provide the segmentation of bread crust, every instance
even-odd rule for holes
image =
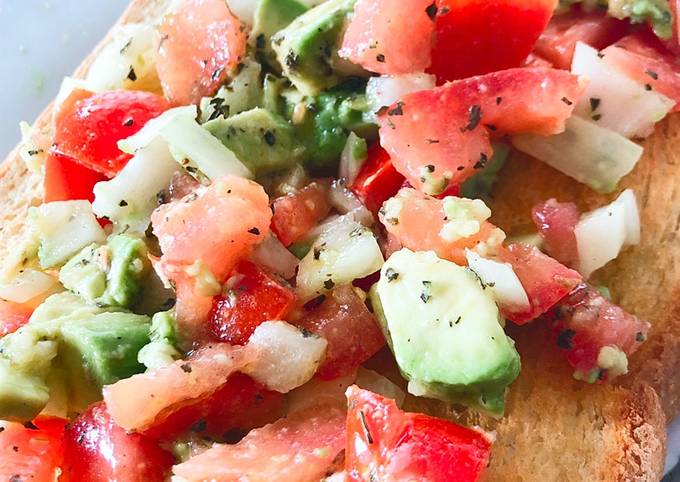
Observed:
[[[409,397],[405,407],[415,411],[425,411],[496,431],[497,437],[486,481],[549,481],[553,480],[658,481],[662,475],[665,443],[665,417],[657,395],[648,382],[660,393],[667,414],[677,413],[680,373],[674,373],[680,351],[680,336],[677,295],[680,266],[676,256],[665,256],[653,265],[662,268],[665,261],[674,265],[662,279],[663,288],[657,298],[649,286],[644,286],[643,293],[628,293],[623,288],[637,285],[636,278],[651,281],[649,275],[639,278],[645,271],[635,259],[636,253],[644,253],[644,260],[653,260],[653,240],[663,240],[663,246],[670,248],[680,222],[680,203],[670,204],[680,195],[669,180],[680,176],[673,150],[680,153],[680,119],[676,117],[664,123],[646,144],[647,153],[634,173],[626,179],[624,186],[643,187],[643,244],[625,254],[602,274],[626,308],[651,320],[664,329],[653,331],[649,341],[632,362],[632,373],[625,381],[626,387],[593,386],[574,381],[565,363],[554,350],[545,348],[543,329],[535,327],[511,328],[511,336],[516,339],[523,363],[522,373],[509,392],[507,417],[499,421],[434,401]],[[537,162],[516,156],[503,172],[505,181],[495,196],[496,222],[510,231],[525,224],[532,203],[552,192],[561,199],[575,199],[588,208],[597,205],[612,197],[596,196],[587,189]],[[4,200],[0,205],[0,259],[4,258],[23,232],[28,207],[42,203],[42,176],[27,169],[15,148],[0,167],[0,192],[4,193]],[[170,0],[134,0],[117,23],[139,22],[157,18]],[[110,33],[76,70],[75,77],[83,77],[97,54],[110,39]],[[665,216],[657,209],[666,207],[678,221],[672,230],[663,229]],[[34,123],[41,128],[49,125],[53,112],[50,104]],[[614,279],[615,273],[624,273],[620,282]],[[662,165],[661,173],[654,173]]]

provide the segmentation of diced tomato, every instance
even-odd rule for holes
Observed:
[[[54,482],[58,476],[58,470],[62,464],[63,452],[62,437],[67,421],[62,419],[50,418],[44,418],[25,425],[13,422],[0,421],[0,480],[15,482],[29,481],[42,482]]]
[[[394,482],[420,481],[437,482],[472,482],[478,480],[489,460],[491,445],[491,437],[480,431],[466,428],[449,421],[421,414],[402,412],[394,401],[352,385],[347,391],[349,409],[347,419],[347,441],[345,449],[347,481],[364,482],[371,480],[382,480]]]
[[[215,182],[205,190],[184,199],[160,206],[152,215],[153,232],[157,235],[162,252],[161,266],[167,277],[174,282],[177,290],[177,316],[180,335],[192,341],[210,337],[207,321],[212,307],[212,297],[216,294],[204,286],[206,277],[212,277],[213,284],[223,283],[239,261],[248,256],[254,245],[262,241],[268,233],[272,215],[267,194],[259,184],[242,178],[228,176]],[[199,278],[203,283],[196,283]]]
[[[436,7],[431,0],[401,0],[397,2],[393,0],[357,0],[353,15],[344,35],[339,55],[370,71],[382,74],[403,74],[423,71],[430,66]]]
[[[289,246],[304,237],[307,233],[311,229],[327,216],[331,208],[328,199],[328,187],[322,183],[314,182],[295,193],[277,198],[272,203],[273,216],[271,229],[284,246]]]
[[[404,176],[395,170],[389,155],[377,142],[368,148],[368,156],[351,187],[352,191],[356,194],[365,206],[375,214],[385,201],[396,194],[400,187],[404,184],[405,180]]]
[[[191,430],[198,435],[212,438],[219,440],[234,431],[247,433],[251,429],[273,422],[281,415],[284,399],[282,394],[268,390],[262,385],[246,375],[235,372],[221,388],[204,398],[193,402],[170,414],[166,418],[144,432],[149,437],[160,440],[171,441]]]
[[[129,431],[143,431],[161,422],[171,414],[183,407],[211,395],[225,384],[232,373],[242,368],[254,358],[255,354],[241,347],[232,347],[227,344],[216,344],[204,347],[185,360],[179,360],[168,366],[138,374],[104,387],[103,394],[109,412],[117,424]]]
[[[581,378],[593,381],[611,378],[612,372],[599,364],[598,359],[603,347],[613,347],[629,357],[646,339],[651,324],[640,320],[605,298],[596,289],[581,283],[569,296],[563,300],[554,312],[558,347],[565,351],[569,362]]]
[[[339,408],[330,406],[315,406],[308,409],[292,413],[285,418],[259,429],[252,430],[245,438],[235,445],[217,445],[185,462],[174,467],[174,474],[187,482],[220,481],[235,481],[240,480],[282,482],[317,482],[330,472],[335,460],[343,451],[345,440],[345,411]]]
[[[67,427],[64,439],[64,460],[62,480],[69,482],[97,482],[106,481],[129,482],[161,482],[165,481],[174,462],[172,454],[159,447],[156,442],[139,434],[130,434],[114,423],[103,402],[99,402],[91,406]]]
[[[27,323],[33,311],[31,307],[17,303],[0,299],[0,337],[1,337],[14,332]]]
[[[614,45],[607,48],[602,52],[605,62],[639,83],[645,85],[675,101],[674,111],[680,110],[680,61],[677,56],[667,50],[657,37],[649,31],[643,30],[620,40]]]
[[[503,315],[515,323],[521,325],[526,323],[545,313],[552,308],[573,290],[582,280],[581,274],[564,266],[557,261],[544,254],[535,247],[518,243],[509,245],[507,249],[501,250],[499,258],[503,261],[511,264],[515,273],[525,290],[531,306],[529,310],[521,312],[511,312],[505,309]]]
[[[237,66],[245,54],[248,33],[245,26],[231,13],[225,0],[189,0],[181,3],[180,7],[165,16],[158,29],[156,66],[165,96],[173,103],[178,105],[195,104],[204,96],[212,95],[226,80]]]
[[[61,105],[55,117],[55,127],[53,152],[74,160],[86,167],[110,177],[115,176],[125,165],[132,156],[118,149],[117,142],[138,132],[148,120],[156,117],[169,108],[169,104],[161,97],[151,93],[140,91],[119,90],[93,94],[86,91],[76,90]]]
[[[395,203],[399,208],[397,216],[390,212],[389,204],[385,205],[386,210],[381,210],[379,217],[388,232],[396,238],[401,246],[416,251],[433,251],[440,257],[461,265],[467,265],[465,250],[475,248],[483,244],[484,254],[494,255],[498,250],[505,237],[503,232],[492,224],[484,220],[479,221],[479,230],[475,233],[468,236],[453,237],[443,234],[445,224],[449,221],[445,212],[443,201],[419,192],[411,188],[402,188],[390,203]]]
[[[379,117],[381,143],[391,157],[393,165],[414,187],[429,194],[440,194],[451,184],[458,185],[471,176],[491,158],[490,132],[497,134],[512,134],[524,132],[549,135],[564,131],[564,121],[573,113],[575,102],[584,90],[577,77],[565,71],[539,68],[521,68],[503,71],[449,83],[441,87],[409,94]]]
[[[533,67],[552,68],[554,67],[552,63],[546,59],[532,52],[525,60],[523,66],[526,67]]]
[[[374,317],[369,311],[362,299],[358,296],[351,286],[347,285],[336,288],[330,292],[322,304],[315,308],[295,323],[300,327],[325,338],[328,342],[325,359],[317,371],[317,376],[324,380],[334,379],[350,373],[380,350],[385,345],[385,339]]]
[[[284,286],[268,275],[256,265],[249,261],[242,261],[236,267],[227,282],[227,288],[226,293],[215,298],[210,317],[210,328],[213,334],[222,341],[235,345],[242,345],[246,343],[257,327],[262,323],[269,320],[283,320],[295,304],[295,296],[292,290]]]
[[[580,41],[600,50],[612,44],[625,35],[629,28],[628,22],[616,19],[608,15],[604,11],[582,12],[578,7],[566,13],[555,16],[537,41],[534,52],[549,61],[557,68],[570,70],[576,43]]]
[[[439,83],[521,66],[548,23],[558,0],[437,0],[438,13],[436,18],[435,35],[436,40],[432,55],[432,64],[429,71],[437,76]],[[403,30],[410,33],[403,36],[410,40],[412,36],[409,30]]]
[[[107,180],[106,176],[96,171],[92,170],[65,156],[50,151],[46,157],[45,161],[44,182],[44,202],[76,200],[87,200],[92,202],[94,198],[93,188],[96,183]]]
[[[578,250],[574,230],[580,218],[580,213],[576,205],[570,202],[561,203],[554,199],[550,199],[535,206],[532,210],[532,218],[537,227],[544,242],[548,254],[560,262],[572,267],[578,260]]]

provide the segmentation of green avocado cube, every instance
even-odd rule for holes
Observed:
[[[41,377],[18,370],[7,360],[0,358],[0,420],[23,421],[34,419],[47,403],[50,395],[47,385]]]
[[[308,9],[305,5],[297,0],[258,0],[255,10],[253,27],[250,38],[254,45],[257,59],[275,68],[280,69],[274,52],[271,46],[271,37],[277,32],[285,28],[298,17],[307,11]]]

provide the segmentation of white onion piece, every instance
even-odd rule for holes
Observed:
[[[329,200],[331,205],[341,214],[346,214],[350,213],[355,220],[366,226],[370,226],[374,224],[374,218],[372,213],[365,207],[354,193],[346,187],[346,183],[341,180],[336,180],[332,183],[329,195]]]
[[[366,141],[359,137],[354,132],[350,132],[344,148],[341,154],[339,166],[339,178],[345,179],[347,185],[351,185],[354,181],[359,173],[366,159],[366,155],[359,157],[356,152],[360,143],[363,143],[363,153],[366,154]]]
[[[579,41],[576,46],[571,69],[572,73],[586,77],[589,81],[584,93],[578,101],[574,113],[579,116],[595,121],[599,125],[614,131],[628,138],[648,136],[653,130],[654,124],[664,118],[675,105],[674,101],[655,91],[649,90],[606,63],[597,50]]]
[[[469,267],[473,270],[492,293],[499,304],[506,307],[518,310],[527,309],[531,307],[525,290],[510,264],[483,258],[467,248],[465,252]]]
[[[152,212],[158,205],[157,194],[169,185],[173,175],[180,167],[171,156],[166,142],[162,139],[156,139],[149,145],[139,150],[125,166],[118,175],[111,180],[97,183],[94,188],[95,199],[93,205],[94,212],[100,217],[106,217],[113,222],[117,230],[126,230],[138,233],[144,233],[149,225]]]
[[[632,170],[644,152],[642,147],[617,133],[574,115],[567,120],[565,132],[552,136],[540,136],[531,134],[514,136],[512,140],[513,146],[599,192],[608,193],[615,189],[620,179]]]
[[[373,112],[376,112],[383,107],[391,105],[403,98],[407,94],[419,91],[435,88],[436,80],[434,75],[422,73],[412,73],[400,75],[390,76],[371,77],[368,81],[366,89],[366,95]]]
[[[350,213],[339,217],[329,223],[324,224],[324,229],[312,246],[309,252],[300,262],[296,279],[296,291],[301,300],[308,300],[328,291],[337,285],[347,284],[358,278],[362,278],[379,270],[384,262],[381,250],[372,231],[354,220]]]
[[[260,244],[255,247],[250,257],[252,261],[261,266],[267,268],[277,275],[288,280],[294,277],[299,261],[278,239],[276,236],[270,233]]]
[[[258,326],[249,339],[247,347],[255,351],[257,355],[252,363],[245,367],[242,371],[273,390],[284,393],[302,385],[311,379],[325,355],[327,341],[323,338],[308,333],[304,333],[297,328],[283,321],[268,321]]]
[[[227,4],[232,13],[240,20],[249,26],[252,26],[254,22],[255,11],[259,0],[227,0]]]
[[[15,277],[5,282],[0,282],[0,298],[17,303],[25,303],[29,301],[44,298],[62,289],[57,279],[51,275],[35,269],[23,269]]]
[[[404,391],[390,380],[382,375],[372,370],[367,369],[360,366],[357,372],[356,381],[356,385],[363,389],[365,389],[396,401],[397,405],[401,406],[405,399],[406,395]]]
[[[574,232],[576,237],[579,259],[578,270],[586,279],[595,271],[617,257],[619,253],[624,246],[636,244],[640,242],[640,226],[639,215],[633,190],[626,190],[612,203],[585,214],[577,224]]]
[[[150,120],[137,133],[130,137],[118,141],[117,145],[120,150],[129,154],[133,154],[138,150],[147,146],[153,141],[160,136],[163,129],[168,125],[180,118],[185,118],[193,121],[198,115],[197,107],[194,105],[169,109],[157,117]]]

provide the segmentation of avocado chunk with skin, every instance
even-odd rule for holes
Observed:
[[[149,270],[149,264],[146,245],[141,239],[124,234],[110,237],[106,245],[91,244],[82,250],[62,267],[59,278],[63,285],[89,302],[102,306],[114,306],[129,307],[137,301],[142,290],[142,283]]]
[[[295,19],[289,26],[273,35],[271,44],[284,73],[301,92],[307,95],[314,95],[325,89],[336,85],[344,78],[344,74],[337,67],[342,64],[337,52],[339,42],[347,20],[354,7],[355,0],[328,0],[313,8]]]
[[[259,60],[280,71],[280,67],[276,59],[276,55],[271,46],[271,37],[277,32],[285,28],[298,17],[308,10],[307,6],[297,0],[258,0],[255,10],[253,28],[249,38],[254,44],[256,57]]]
[[[294,128],[285,119],[262,108],[256,108],[225,119],[220,117],[203,125],[210,133],[216,137],[229,149],[253,172],[258,176],[264,175],[292,168],[302,158],[305,149],[296,137]]]
[[[372,299],[374,309],[378,315],[402,373],[409,382],[408,389],[413,394],[472,406],[495,415],[503,414],[506,388],[519,375],[520,361],[512,340],[504,334],[498,307],[471,270],[439,258],[432,252],[415,252],[403,249],[390,257],[381,270],[381,275]]]

